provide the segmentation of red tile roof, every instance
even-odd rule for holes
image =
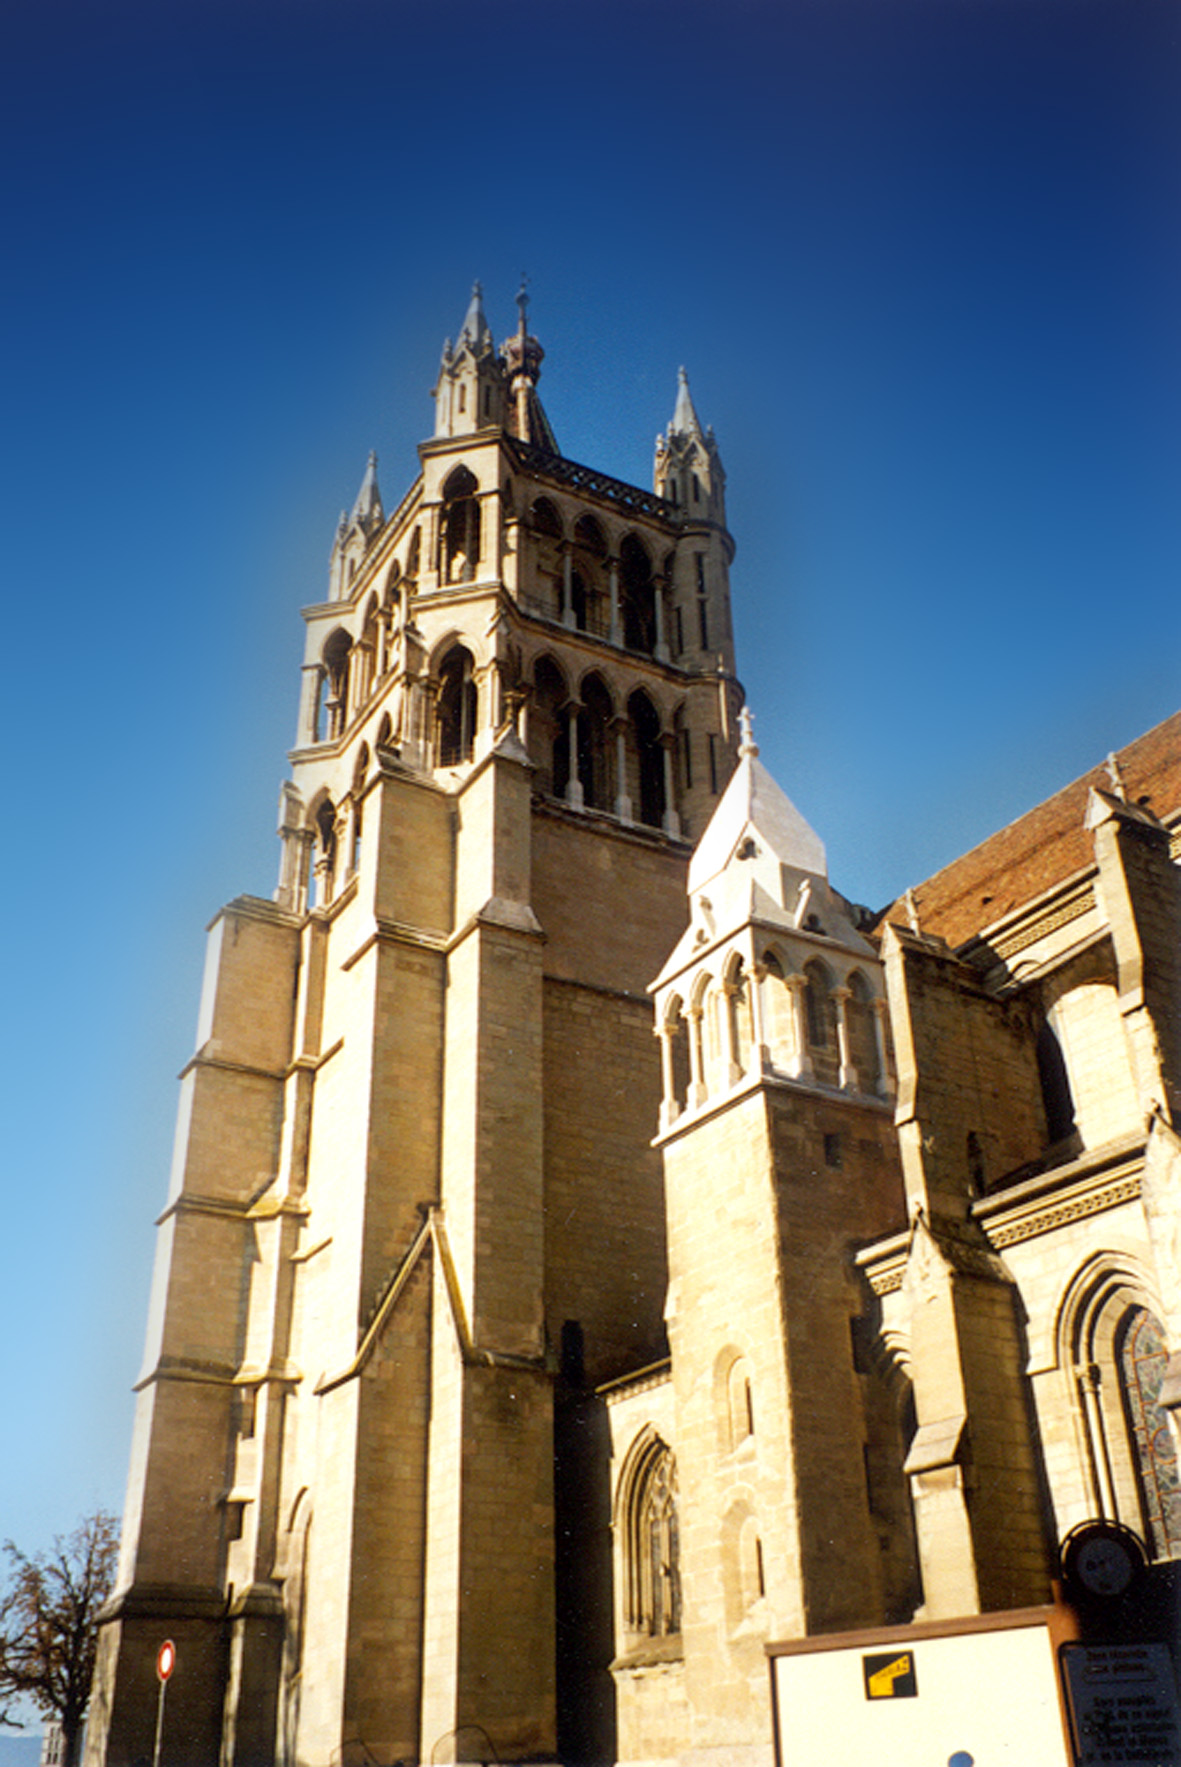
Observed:
[[[989,926],[1093,862],[1093,846],[1083,821],[1090,787],[1112,791],[1112,778],[1104,762],[913,889],[921,931],[945,938],[954,948],[962,945],[984,927]],[[1116,753],[1118,767],[1129,802],[1145,804],[1160,820],[1171,821],[1181,812],[1181,713],[1177,713]],[[900,898],[883,911],[878,923],[910,924],[906,899]]]

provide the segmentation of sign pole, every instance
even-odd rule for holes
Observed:
[[[176,1649],[172,1640],[165,1640],[158,1650],[156,1662],[156,1670],[159,1686],[155,1738],[153,1756],[153,1767],[160,1767],[166,1688],[176,1663]]]

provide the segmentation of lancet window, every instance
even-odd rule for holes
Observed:
[[[316,840],[314,867],[316,883],[316,901],[318,906],[323,906],[331,901],[334,889],[337,855],[336,810],[331,798],[324,797],[315,814]]]
[[[455,645],[448,651],[440,667],[437,707],[437,739],[438,765],[455,766],[472,759],[476,726],[477,696],[472,655],[462,645]]]
[[[660,717],[646,693],[638,689],[629,698],[628,709],[634,746],[636,777],[633,798],[638,820],[647,826],[662,828],[667,805],[665,765],[665,751],[661,739]]]
[[[544,657],[537,663],[534,673],[534,690],[529,715],[529,750],[537,771],[535,777],[537,789],[547,795],[564,798],[569,783],[570,719],[568,708],[569,696],[565,680],[559,668],[550,658]]]
[[[607,636],[609,632],[608,590],[605,578],[606,540],[601,526],[593,516],[583,516],[576,522],[573,535],[574,543],[571,559],[571,605],[575,627],[598,636]]]
[[[441,520],[439,569],[442,582],[446,584],[469,582],[475,579],[480,552],[480,506],[476,495],[478,482],[468,468],[459,465],[449,476],[444,487],[444,500]]]
[[[1158,1400],[1169,1354],[1159,1320],[1143,1306],[1129,1310],[1118,1333],[1118,1369],[1148,1543],[1154,1559],[1181,1557],[1181,1487],[1176,1449],[1166,1414]]]
[[[1169,1349],[1159,1317],[1147,1303],[1132,1272],[1116,1268],[1101,1255],[1080,1271],[1065,1299],[1061,1316],[1062,1361],[1071,1381],[1084,1454],[1080,1513],[1119,1520],[1140,1534],[1154,1559],[1181,1558],[1181,1487],[1176,1446],[1159,1396]]]
[[[848,980],[848,997],[845,1004],[849,1061],[856,1075],[859,1090],[864,1093],[880,1092],[882,1080],[872,991],[861,971],[853,971]]]
[[[666,1637],[678,1634],[681,1628],[681,1595],[675,1457],[656,1433],[649,1430],[633,1450],[624,1478],[619,1515],[623,1563],[623,1620],[630,1637]]]
[[[535,541],[537,589],[544,613],[551,618],[557,618],[564,612],[565,602],[564,574],[567,568],[560,547],[563,532],[560,515],[549,498],[541,497],[533,503],[530,515]]]
[[[833,998],[831,975],[826,965],[817,958],[804,965],[805,989],[804,996],[807,1034],[813,1057],[818,1063],[828,1056],[834,1068],[831,1078],[835,1078],[836,1004]],[[826,1072],[819,1074],[821,1078],[830,1079]]]
[[[620,550],[620,608],[623,642],[626,648],[651,655],[656,642],[655,586],[650,559],[642,543],[632,534],[624,538]]]
[[[326,641],[323,652],[314,734],[315,741],[335,741],[343,732],[347,716],[351,639],[345,630],[337,628]]]
[[[614,710],[609,692],[599,675],[593,673],[584,680],[581,691],[582,708],[577,721],[578,743],[578,773],[586,807],[604,810],[614,810],[614,801],[611,729]]]

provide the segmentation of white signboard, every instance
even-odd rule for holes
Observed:
[[[822,1640],[810,1640],[805,1648],[771,1647],[778,1767],[861,1767],[862,1763],[908,1767],[1071,1767],[1059,1700],[1054,1652],[1043,1617],[1029,1623],[958,1631],[917,1627],[852,1641],[847,1633],[836,1648],[820,1648]]]

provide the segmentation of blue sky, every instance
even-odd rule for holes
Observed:
[[[271,894],[276,875],[275,808],[296,713],[302,604],[322,598],[333,527],[375,446],[388,505],[413,477],[443,335],[457,331],[473,276],[482,277],[493,328],[507,335],[521,270],[531,275],[531,322],[548,352],[540,391],[567,454],[645,484],[682,361],[728,468],[739,662],[766,762],[827,842],[834,882],[859,901],[882,903],[1177,708],[1179,626],[1181,58],[1176,7],[1143,0],[623,0],[418,7],[391,0],[42,0],[0,16],[0,120],[4,189],[2,520],[10,627],[3,1075],[6,1227],[0,1293],[8,1449],[0,1461],[0,1533],[35,1548],[93,1504],[121,1505],[156,1214],[163,1200],[179,1069],[191,1051],[205,922],[235,893]]]

